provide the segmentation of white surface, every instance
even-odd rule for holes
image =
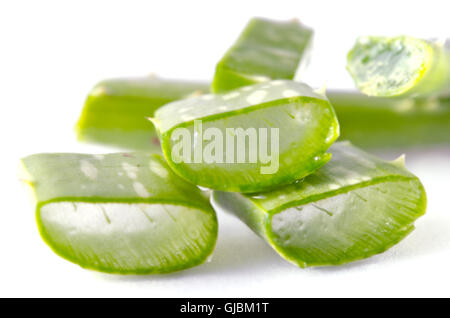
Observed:
[[[320,86],[326,81],[328,87],[352,87],[352,83],[344,68],[346,53],[357,35],[406,33],[422,37],[444,37],[449,35],[448,1],[373,1],[331,1],[326,3],[313,1],[139,1],[4,1],[0,2],[0,88],[2,153],[0,157],[0,184],[2,208],[0,227],[0,296],[230,296],[264,297],[279,296],[450,296],[450,212],[447,205],[450,173],[450,150],[442,149],[424,153],[418,151],[407,153],[407,166],[422,179],[429,196],[428,214],[417,222],[417,229],[405,240],[385,254],[342,267],[301,270],[284,261],[241,223],[229,216],[220,214],[220,233],[214,257],[210,263],[181,273],[154,277],[119,277],[86,271],[56,256],[40,239],[34,220],[34,212],[15,174],[19,157],[38,152],[102,152],[111,150],[76,143],[72,128],[80,111],[86,94],[97,81],[109,77],[143,75],[152,72],[171,78],[210,79],[216,62],[233,42],[251,15],[280,19],[296,17],[316,30],[313,61],[306,78],[311,85]],[[393,158],[398,154],[388,154]]]

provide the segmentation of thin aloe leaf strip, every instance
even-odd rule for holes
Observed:
[[[212,86],[212,91],[216,93],[224,92],[241,87],[275,79],[293,79],[298,77],[298,70],[301,70],[307,62],[312,41],[313,31],[301,24],[296,20],[281,22],[258,18],[252,18],[236,42],[218,63]]]
[[[352,92],[329,90],[327,96],[335,110],[340,123],[342,140],[349,140],[357,146],[366,149],[405,149],[418,146],[425,147],[440,145],[449,145],[450,139],[450,98],[431,98],[427,99],[413,98],[392,98],[372,97]]]
[[[249,86],[223,94],[201,96],[168,104],[158,110],[152,120],[159,134],[164,156],[173,170],[188,181],[203,187],[226,191],[254,192],[272,188],[282,184],[288,184],[313,172],[329,161],[331,155],[326,152],[339,135],[339,126],[333,109],[326,97],[315,92],[307,84],[284,80],[278,80]],[[179,136],[179,129],[187,130],[187,136]],[[210,132],[214,132],[214,138],[208,139],[204,137]],[[181,152],[179,146],[186,142],[187,146]],[[238,159],[243,152],[246,160]]]
[[[151,76],[145,77],[109,79],[97,84],[89,93],[76,126],[77,137],[81,141],[115,146],[123,149],[159,152],[160,147],[156,132],[151,125],[149,126],[146,117],[153,116],[156,109],[169,102],[209,92],[209,84],[205,83],[163,79]]]
[[[330,162],[315,173],[296,183],[270,192],[250,194],[244,194],[214,191],[212,198],[213,206],[217,209],[227,211],[237,216],[279,253],[285,259],[301,267],[312,266],[338,265],[366,258],[385,251],[408,235],[414,228],[414,221],[426,212],[426,195],[420,180],[404,168],[404,157],[392,162],[384,161],[362,151],[346,142],[338,142],[330,148],[333,156]]]
[[[58,255],[83,267],[104,272],[126,274],[151,274],[172,272],[192,267],[203,263],[212,253],[217,236],[217,222],[215,214],[208,201],[198,188],[180,178],[171,171],[161,156],[144,153],[120,153],[103,155],[65,154],[36,154],[22,159],[22,180],[31,186],[36,200],[36,217],[39,229],[43,239]]]
[[[450,130],[450,98],[413,98],[409,97],[399,98],[370,97],[356,92],[333,90],[328,90],[326,94],[337,114],[341,128],[341,139],[351,141],[356,145],[365,149],[376,149],[400,147],[424,146],[450,143],[450,134],[446,133]],[[81,139],[106,144],[120,144],[122,148],[151,150],[153,146],[149,146],[149,141],[153,140],[154,149],[160,150],[158,137],[153,125],[149,125],[147,120],[142,117],[154,115],[154,110],[161,106],[152,106],[151,100],[165,100],[164,89],[155,90],[155,82],[146,78],[137,78],[133,80],[123,78],[112,81],[120,86],[135,85],[143,91],[134,93],[135,98],[130,98],[123,102],[118,103],[122,98],[120,94],[116,96],[109,94],[107,98],[114,99],[118,98],[118,102],[113,102],[116,107],[105,108],[109,114],[114,113],[116,118],[120,118],[126,113],[129,122],[141,124],[130,124],[129,130],[138,128],[139,135],[124,130],[113,128],[123,124],[122,120],[112,123],[103,129],[104,133],[95,133],[93,128],[99,125],[103,125],[104,114],[86,109],[91,119],[85,121],[80,119],[78,134]],[[205,83],[186,82],[191,84],[195,95],[207,89],[209,84]],[[139,107],[147,98],[148,100],[142,111],[128,111]],[[149,93],[153,99],[148,99]],[[152,110],[146,111],[147,106]],[[106,101],[103,106],[107,107]]]
[[[392,37],[378,37],[373,36],[359,38],[347,57],[347,68],[354,80],[357,87],[364,93],[370,96],[383,96],[390,97],[394,96],[433,97],[450,94],[450,49],[441,43],[428,41],[406,36]]]

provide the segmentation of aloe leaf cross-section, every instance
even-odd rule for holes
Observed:
[[[301,24],[296,20],[281,22],[258,18],[252,18],[236,42],[218,63],[212,85],[212,91],[216,93],[227,91],[240,87],[271,80],[272,79],[294,79],[298,70],[307,63],[309,50],[312,42],[313,31]]]
[[[208,201],[198,188],[180,178],[170,170],[161,155],[142,153],[122,153],[102,155],[62,154],[35,154],[22,159],[22,172],[21,179],[31,187],[36,201],[36,219],[42,238],[58,255],[85,268],[111,273],[130,274],[151,274],[172,272],[192,267],[201,264],[212,254],[217,236],[217,222],[215,213]]]
[[[414,221],[426,212],[426,195],[420,180],[405,169],[402,157],[392,162],[386,162],[362,151],[346,142],[338,142],[330,148],[334,158],[317,172],[296,183],[266,193],[244,194],[214,191],[212,199],[214,208],[228,211],[238,217],[280,254],[285,259],[301,267],[313,266],[338,265],[366,258],[385,251],[408,235],[414,228]]]
[[[249,192],[263,191],[284,184],[291,183],[310,174],[328,162],[331,156],[327,151],[339,134],[339,125],[334,111],[328,100],[305,84],[286,80],[277,80],[249,86],[223,94],[210,94],[195,98],[170,103],[157,110],[152,120],[158,132],[165,158],[173,170],[188,181],[206,188],[226,191]]]
[[[79,141],[110,145],[129,150],[160,152],[160,146],[156,133],[150,124],[149,126],[146,117],[153,116],[155,110],[167,103],[190,96],[209,92],[209,84],[205,83],[165,79],[149,77],[107,79],[97,84],[89,93],[76,127],[77,134]]]
[[[450,50],[443,43],[433,42],[406,36],[390,37],[373,36],[369,37],[360,37],[348,55],[347,60],[347,68],[354,80],[357,87],[364,93],[370,96],[382,96],[386,97],[401,96],[425,97],[446,95],[450,93]]]

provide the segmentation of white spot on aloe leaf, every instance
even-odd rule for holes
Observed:
[[[293,90],[287,89],[282,92],[282,96],[288,98],[299,96],[301,95],[297,92]]]
[[[184,113],[192,109],[188,107],[185,108],[183,108],[178,111],[180,114]]]
[[[246,100],[247,100],[248,103],[253,105],[256,104],[261,103],[266,95],[267,95],[267,91],[261,90],[257,90],[249,95]]]
[[[348,177],[346,181],[347,184],[351,185],[355,185],[363,181],[361,178],[357,177]]]
[[[266,199],[266,195],[263,195],[259,194],[257,195],[253,195],[252,198],[255,199]]]
[[[154,161],[149,162],[149,166],[150,170],[160,177],[163,178],[167,178],[168,174],[167,170],[159,163]]]
[[[135,179],[137,178],[138,167],[132,165],[126,162],[123,162],[122,165],[122,167],[126,173],[129,178],[134,180]]]
[[[231,92],[231,93],[224,95],[223,98],[225,100],[229,100],[237,97],[241,94],[238,92]]]
[[[285,82],[282,80],[275,80],[270,83],[272,86],[278,86],[283,84]]]
[[[190,116],[186,115],[182,115],[181,117],[183,121],[190,121],[194,119],[195,117]]]
[[[258,76],[251,76],[250,78],[255,81],[258,82],[266,82],[270,80],[270,78],[266,76],[260,76],[256,75]]]
[[[201,99],[206,100],[210,100],[214,99],[214,95],[210,94],[206,94],[208,95],[203,95],[201,98]]]
[[[98,171],[96,167],[91,163],[87,160],[84,160],[84,159],[80,161],[80,168],[84,175],[88,178],[92,180],[95,180],[97,177]]]
[[[329,189],[334,190],[339,189],[341,186],[337,184],[333,183],[329,185]]]
[[[401,112],[407,112],[413,109],[415,105],[414,102],[414,100],[410,99],[406,99],[408,100],[403,100],[396,105],[395,107],[396,111]]]
[[[136,193],[141,197],[146,198],[150,196],[150,195],[147,190],[142,183],[136,181],[134,182],[133,183],[133,187]]]

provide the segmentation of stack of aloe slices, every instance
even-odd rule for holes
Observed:
[[[420,100],[409,97],[398,99],[367,97],[353,93],[315,91],[305,84],[291,80],[298,77],[312,38],[312,31],[295,21],[279,22],[255,18],[248,25],[236,43],[218,64],[212,86],[213,94],[207,94],[209,84],[164,80],[153,78],[107,80],[97,85],[90,93],[77,126],[78,139],[118,146],[139,152],[98,155],[68,154],[37,154],[22,159],[23,172],[22,179],[34,190],[37,220],[42,237],[57,254],[84,267],[105,272],[128,274],[165,273],[185,269],[202,263],[212,254],[217,236],[217,220],[214,210],[225,210],[237,216],[284,258],[300,267],[344,264],[380,253],[397,243],[413,230],[415,220],[426,212],[425,191],[419,179],[405,169],[403,156],[392,162],[383,161],[346,142],[334,143],[340,134],[339,120],[345,135],[362,142],[369,138],[368,145],[390,143],[389,129],[383,135],[379,129],[359,129],[358,121],[369,123],[373,115],[384,117],[395,134],[419,133],[439,122],[436,132],[449,126],[450,111],[445,110],[448,99],[434,94],[444,86],[445,68],[433,71],[429,77],[438,76],[435,89],[421,88],[416,90],[424,93]],[[407,123],[412,116],[415,127],[403,133],[395,123]],[[210,206],[207,192],[201,192],[197,186],[213,189]],[[349,54],[349,63],[358,68],[365,63],[350,61],[356,54]],[[393,62],[380,56],[373,65]],[[372,67],[359,69],[357,73],[375,72]],[[161,145],[162,155],[153,153],[157,144]],[[237,142],[231,146],[222,144],[229,139]],[[433,100],[422,98],[429,92],[433,93]],[[258,149],[257,156],[252,156],[252,148]],[[426,125],[419,120],[428,115]],[[386,75],[379,71],[377,81]],[[414,63],[402,61],[400,67]]]

